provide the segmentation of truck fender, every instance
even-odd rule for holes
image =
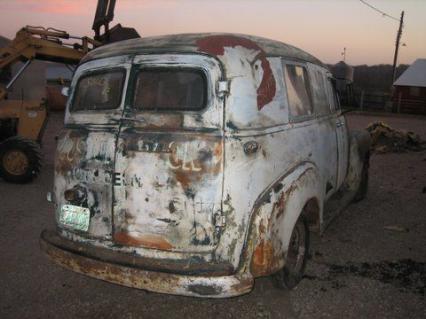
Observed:
[[[242,259],[254,277],[265,276],[276,272],[284,266],[285,258],[287,252],[292,231],[299,217],[304,211],[305,206],[308,205],[308,214],[312,214],[311,220],[318,224],[317,227],[320,228],[322,217],[323,187],[321,187],[321,178],[317,168],[312,162],[303,162],[294,167],[265,190],[256,202],[252,211],[251,221],[249,229],[249,233],[244,251],[244,255]]]

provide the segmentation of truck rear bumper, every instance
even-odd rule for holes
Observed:
[[[41,233],[40,240],[40,246],[42,251],[46,253],[48,257],[56,263],[66,268],[85,275],[106,281],[126,286],[155,292],[198,297],[217,298],[231,297],[248,293],[252,289],[254,282],[253,277],[249,274],[217,275],[212,275],[207,273],[200,275],[188,275],[144,269],[137,265],[138,263],[134,261],[133,265],[123,265],[101,257],[88,255],[86,249],[75,247],[77,244],[65,239],[61,237],[55,232],[46,230]]]

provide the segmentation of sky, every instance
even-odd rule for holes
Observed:
[[[111,25],[118,23],[136,28],[142,36],[149,36],[178,33],[219,32],[242,33],[262,36],[294,45],[312,54],[326,63],[336,63],[342,59],[342,50],[346,47],[346,62],[353,65],[366,64],[392,64],[397,30],[399,22],[382,15],[365,5],[359,0],[169,0],[117,0],[114,20]],[[73,35],[84,36],[94,36],[91,29],[97,1],[93,0],[0,0],[0,34],[11,39],[22,26],[29,25],[49,27],[65,30]],[[402,9],[405,11],[404,27],[401,42],[406,44],[400,48],[398,63],[411,64],[416,58],[426,58],[426,0],[364,0],[399,20]]]

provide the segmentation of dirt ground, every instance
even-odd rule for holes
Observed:
[[[350,206],[334,221],[324,235],[313,243],[313,250],[305,278],[296,289],[289,291],[274,290],[268,278],[257,279],[253,292],[244,296],[222,300],[199,299],[157,294],[119,286],[86,277],[63,269],[50,262],[39,250],[38,237],[43,228],[53,227],[53,209],[46,199],[46,194],[52,187],[53,155],[55,144],[54,137],[62,125],[62,114],[53,114],[45,136],[43,147],[45,163],[41,176],[29,185],[12,185],[0,180],[0,318],[236,318],[426,318],[425,284],[426,276],[426,152],[373,155],[371,159],[370,186],[367,199]],[[363,128],[372,121],[383,120],[395,128],[411,130],[426,138],[426,118],[347,115],[350,128]]]

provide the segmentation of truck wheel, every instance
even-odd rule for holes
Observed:
[[[361,181],[358,189],[353,201],[356,202],[360,201],[365,198],[368,190],[369,170],[369,153],[367,153],[364,161],[362,170],[361,175]]]
[[[5,181],[13,183],[26,183],[31,181],[39,174],[41,166],[41,154],[39,145],[34,141],[17,136],[6,139],[0,145],[0,175]]]
[[[292,289],[302,280],[309,252],[309,230],[307,222],[304,216],[300,216],[293,229],[285,262],[285,266],[278,272],[272,276],[274,286],[281,289]]]

